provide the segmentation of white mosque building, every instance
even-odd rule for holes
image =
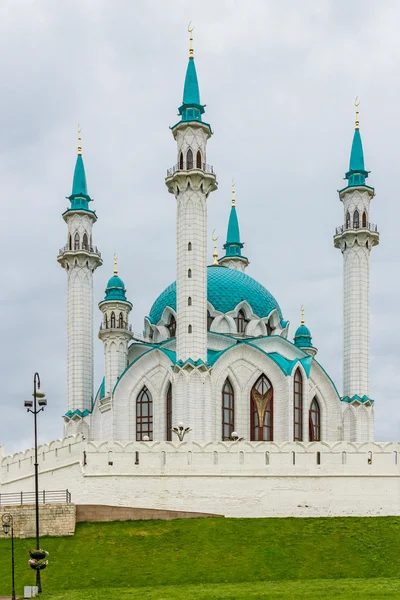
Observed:
[[[344,266],[344,385],[342,394],[318,360],[311,334],[303,319],[292,340],[282,309],[272,293],[248,274],[249,261],[243,250],[233,189],[224,256],[207,265],[207,205],[218,185],[207,147],[213,128],[205,121],[191,42],[179,120],[171,128],[176,147],[165,181],[168,192],[176,198],[176,280],[157,297],[144,318],[143,338],[134,335],[128,321],[132,306],[116,265],[97,310],[93,306],[93,273],[103,263],[92,231],[97,219],[87,185],[80,142],[68,209],[62,214],[67,226],[66,244],[56,258],[67,274],[67,404],[64,419],[64,437],[43,447],[42,478],[54,487],[66,485],[80,501],[154,508],[193,509],[240,516],[346,514],[397,514],[400,489],[399,443],[374,444],[374,405],[369,388],[369,267],[371,249],[379,243],[379,232],[371,222],[370,203],[376,192],[368,185],[357,113],[346,186],[338,193],[343,206],[343,224],[335,230],[334,245],[342,251]],[[21,454],[3,458],[0,490],[18,490],[21,486]],[[93,387],[93,322],[101,321],[98,335],[104,346],[104,378]],[[376,494],[382,483],[385,493]]]

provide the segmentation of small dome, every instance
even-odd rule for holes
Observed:
[[[105,296],[104,300],[100,303],[107,301],[120,301],[127,302],[125,284],[119,276],[115,275],[108,281],[107,287],[105,291]]]
[[[115,275],[108,281],[107,288],[107,289],[112,288],[120,288],[125,289],[125,285],[121,278],[119,276]]]
[[[303,324],[301,324],[296,331],[294,338],[294,342],[296,346],[301,347],[312,347],[312,338],[310,330]]]
[[[241,301],[247,301],[255,315],[260,318],[267,317],[275,308],[282,320],[282,315],[280,307],[275,299],[266,288],[243,272],[222,266],[211,265],[207,269],[207,299],[214,309],[224,314],[234,310]],[[149,319],[153,323],[159,322],[166,307],[176,309],[176,281],[164,290],[154,303],[150,311]]]

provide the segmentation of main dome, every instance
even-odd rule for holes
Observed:
[[[222,313],[230,312],[243,300],[247,301],[256,315],[260,318],[267,317],[276,308],[282,320],[282,315],[280,307],[274,297],[258,282],[243,272],[223,266],[212,265],[207,267],[207,300],[214,308]],[[164,290],[156,300],[151,308],[149,318],[152,323],[159,323],[166,306],[176,310],[176,281]]]

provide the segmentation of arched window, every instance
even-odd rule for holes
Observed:
[[[189,148],[187,152],[186,159],[186,169],[189,170],[193,169],[193,153],[191,149]]]
[[[107,314],[105,314],[105,319],[104,321],[106,330],[108,327],[108,321]]]
[[[188,278],[191,278],[192,276],[192,271],[190,268],[188,271]]]
[[[188,251],[192,251],[192,244],[190,241],[188,244]]]
[[[232,386],[229,380],[230,379],[226,379],[222,391],[222,440],[230,438],[232,433],[234,430],[234,394]]]
[[[207,311],[207,329],[208,331],[212,328],[211,327],[213,321],[213,318],[210,313],[211,312]]]
[[[69,235],[69,250],[72,250],[72,237],[73,236]]]
[[[179,169],[182,170],[183,170],[184,167],[183,154],[181,151],[179,158]]]
[[[123,313],[121,311],[119,315],[118,327],[121,329],[125,328],[124,327]]]
[[[175,337],[176,335],[176,320],[174,316],[172,315],[171,315],[169,323],[167,326],[171,338]]]
[[[273,389],[271,384],[265,375],[261,375],[254,385],[251,391],[250,406],[250,419],[251,423],[250,432],[250,437],[251,441],[273,441]]]
[[[366,211],[364,211],[362,217],[362,227],[365,228],[367,227],[367,216]]]
[[[196,156],[196,167],[197,169],[201,169],[202,167],[202,163],[201,154],[200,150],[198,150]]]
[[[321,439],[320,428],[321,430],[320,417],[320,409],[319,404],[315,396],[311,403],[309,413],[309,441],[320,441]]]
[[[192,306],[192,298],[190,297],[188,297],[188,306]]]
[[[301,374],[298,368],[295,373],[294,380],[294,441],[302,441],[303,437],[303,383]]]
[[[166,401],[166,440],[168,441],[172,441],[172,387],[171,382],[168,387]]]
[[[350,215],[349,211],[347,211],[346,216],[346,229],[349,229],[350,227]]]
[[[238,334],[239,333],[244,333],[248,321],[246,318],[244,311],[241,308],[238,313],[234,320],[235,320]]]
[[[142,441],[144,436],[148,436],[152,442],[153,438],[153,404],[151,395],[148,389],[144,386],[138,395],[136,401],[136,441]]]
[[[89,250],[88,241],[88,237],[86,233],[84,233],[83,237],[82,248],[85,250]]]
[[[79,236],[78,232],[76,232],[74,238],[74,250],[79,250],[80,242]]]
[[[190,323],[188,326],[188,334],[191,334],[192,332],[192,326]]]
[[[111,328],[115,328],[116,326],[116,321],[115,314],[113,311],[111,314]]]
[[[359,227],[359,213],[357,209],[354,211],[353,218],[353,227],[354,229],[358,229]]]

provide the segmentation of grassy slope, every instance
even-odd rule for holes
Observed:
[[[217,595],[217,586],[211,586],[211,595],[196,596],[190,591],[186,597],[240,599],[241,582],[259,582],[275,580],[294,580],[400,578],[400,554],[398,550],[400,539],[400,518],[378,518],[287,519],[212,519],[84,524],[78,525],[76,535],[69,538],[44,538],[41,546],[49,551],[49,567],[43,573],[43,588],[52,593],[84,588],[90,593],[86,598],[95,600],[102,597],[95,591],[104,587],[120,588],[170,586],[177,586],[177,591],[171,587],[169,596],[147,594],[140,597],[152,599],[185,597],[179,595],[181,586],[199,584],[233,584]],[[34,543],[30,540],[16,540],[16,571],[17,591],[21,591],[23,585],[33,584],[34,574],[27,568],[28,550]],[[9,591],[10,565],[10,541],[0,539],[0,595]],[[279,595],[278,584],[276,598],[306,597],[307,585],[325,585],[304,581],[302,595]],[[332,597],[340,597],[341,582],[333,583]],[[400,597],[400,587],[395,595],[367,596],[373,598]],[[255,592],[254,598],[262,598],[263,583]],[[377,586],[397,586],[395,582],[377,582]],[[140,598],[127,592],[119,598]],[[73,595],[53,596],[75,600]],[[288,582],[283,588],[297,584]],[[80,591],[78,597],[84,599],[85,595]],[[351,587],[352,582],[342,583]]]

